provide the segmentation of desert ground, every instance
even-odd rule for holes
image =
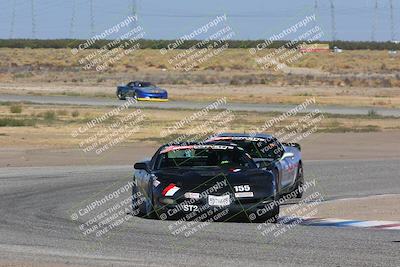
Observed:
[[[389,55],[387,51],[372,51],[366,50],[348,51],[338,54],[328,52],[320,53],[306,53],[284,70],[276,70],[272,68],[262,69],[256,60],[257,58],[249,53],[247,49],[229,49],[189,71],[177,69],[167,61],[182,52],[178,50],[162,55],[157,49],[143,49],[124,57],[104,71],[85,70],[78,60],[94,52],[91,50],[81,51],[82,54],[72,55],[70,49],[17,49],[1,48],[0,53],[0,93],[17,94],[83,96],[100,97],[115,97],[115,89],[117,85],[126,83],[132,80],[143,80],[150,81],[168,90],[171,100],[202,101],[211,101],[226,95],[230,102],[296,104],[311,96],[316,97],[317,103],[324,105],[383,107],[400,108],[400,55]],[[273,52],[270,48],[266,50],[256,57]]]

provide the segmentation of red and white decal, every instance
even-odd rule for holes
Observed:
[[[162,191],[162,195],[165,196],[173,196],[180,188],[175,185],[175,184],[172,183],[170,184]]]
[[[160,152],[161,154],[177,150],[193,149],[193,147],[195,146],[191,145],[189,146],[169,146],[165,148]]]

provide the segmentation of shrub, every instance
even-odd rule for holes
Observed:
[[[75,110],[71,113],[72,117],[78,117],[80,115],[79,111]]]
[[[37,121],[30,119],[32,120],[22,120],[11,118],[0,118],[0,127],[12,127],[29,126],[35,126],[36,122]]]
[[[21,113],[22,111],[22,106],[20,105],[14,105],[10,106],[10,112],[13,113]]]
[[[56,119],[56,113],[53,111],[47,111],[43,114],[43,118],[47,121],[52,121]]]
[[[57,114],[61,116],[66,116],[68,114],[67,110],[57,110]]]
[[[370,117],[374,117],[378,116],[377,112],[373,109],[369,109],[371,110],[368,110],[368,116]]]

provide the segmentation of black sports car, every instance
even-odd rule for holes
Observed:
[[[146,216],[164,219],[175,219],[207,221],[213,220],[220,221],[242,218],[248,219],[249,214],[254,217],[249,220],[268,220],[273,223],[277,218],[279,213],[279,206],[277,200],[275,180],[272,172],[260,169],[247,153],[241,147],[229,142],[210,142],[206,144],[196,143],[185,143],[161,146],[150,160],[141,162],[135,164],[134,183],[132,194],[132,203],[134,214],[141,216]],[[216,211],[223,215],[215,218]]]
[[[235,133],[222,133],[208,140],[212,142],[232,142],[243,148],[253,159],[260,168],[273,171],[276,181],[279,196],[290,194],[297,198],[301,198],[303,193],[301,189],[304,183],[303,169],[300,144],[294,143],[280,143],[274,136],[260,133],[255,135]]]

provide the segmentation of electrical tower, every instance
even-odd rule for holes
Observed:
[[[318,0],[315,0],[314,7],[314,14],[317,14],[318,12]]]
[[[35,11],[34,0],[31,0],[31,18],[32,22],[31,20],[32,32],[32,37],[33,39],[36,38],[36,28],[35,15]]]
[[[376,30],[377,26],[378,12],[378,0],[375,0],[375,2],[373,18],[372,26],[371,39],[373,42],[376,41]]]
[[[95,35],[94,24],[94,13],[93,4],[93,0],[90,0],[90,21],[91,33],[93,37]]]
[[[393,0],[389,0],[390,2],[390,19],[391,27],[390,25],[391,29],[391,41],[395,41],[395,28],[394,17],[394,13]]]
[[[72,11],[70,25],[70,30],[69,35],[71,39],[74,37],[75,18],[76,6],[76,1],[74,0],[72,0]]]
[[[132,0],[132,8],[131,6],[132,15],[133,17],[137,16],[138,11],[137,2],[136,0]],[[134,29],[137,25],[137,20],[132,23],[132,28]]]
[[[10,30],[10,38],[11,40],[14,36],[15,19],[16,5],[16,0],[13,0],[12,7],[11,21]]]
[[[320,13],[318,11],[318,0],[315,0],[314,5],[314,14],[316,17],[315,21],[314,22],[314,26],[317,27],[318,25],[317,17],[318,18],[320,17],[316,14]]]
[[[332,31],[332,41],[335,41],[336,39],[336,26],[335,13],[335,9],[334,5],[333,0],[330,0],[331,15]]]

